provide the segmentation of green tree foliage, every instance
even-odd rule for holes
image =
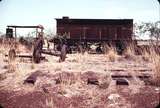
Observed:
[[[142,23],[137,25],[136,27],[136,31],[139,35],[140,33],[140,36],[146,34],[148,34],[151,39],[153,39],[160,40],[160,21],[154,23],[148,22],[146,23],[142,22]]]
[[[45,36],[50,38],[51,37],[55,36],[54,31],[51,29],[46,29],[44,32],[44,34]]]

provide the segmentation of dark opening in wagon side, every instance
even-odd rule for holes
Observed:
[[[72,48],[76,46],[83,45],[81,46],[85,49],[89,49],[89,46],[92,44],[98,43],[99,46],[103,46],[107,44],[108,45],[112,45],[116,47],[117,49],[117,51],[121,51],[125,48],[126,44],[128,44],[132,42],[133,26],[133,19],[71,19],[68,17],[64,17],[62,18],[58,18],[56,19],[57,25],[57,35],[59,35],[61,37],[65,37],[66,42],[69,48]],[[57,44],[59,43],[55,38],[55,43]]]

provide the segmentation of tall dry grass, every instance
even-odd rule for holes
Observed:
[[[49,99],[48,97],[45,101],[45,105],[42,105],[46,108],[56,108],[54,102],[53,103],[53,98],[51,96]]]
[[[142,60],[149,62],[153,65],[151,67],[153,72],[153,76],[152,79],[153,77],[153,81],[157,86],[157,84],[160,85],[160,54],[157,54],[159,53],[155,51],[156,47],[155,49],[156,46],[150,46],[149,50],[148,51],[144,49],[142,52]]]
[[[157,84],[160,85],[160,55],[158,54],[154,51],[152,51],[152,53],[150,55],[150,59],[152,64],[153,76],[153,81],[155,82],[156,86]]]
[[[142,60],[146,62],[150,62],[150,61],[151,57],[150,59],[151,56],[149,52],[145,50],[143,50],[142,55]]]
[[[107,47],[107,49],[105,50],[108,50],[104,52],[106,52],[107,61],[114,62],[117,60],[118,56],[117,52],[115,47],[111,46],[112,47]]]
[[[154,60],[153,61],[153,72],[154,70],[153,78],[156,84],[160,85],[160,56],[156,56]]]
[[[131,45],[127,46],[127,47],[124,52],[124,58],[128,60],[135,60],[136,58],[135,59],[136,56],[135,49],[134,45]]]
[[[107,56],[107,60],[111,62],[114,62],[118,60],[118,61],[122,59],[119,58],[122,56],[119,56],[117,51],[116,47],[112,46],[107,46],[104,48],[108,51],[105,51],[105,53]],[[130,60],[136,60],[136,56],[135,47],[134,45],[128,45],[128,47],[123,51],[123,55],[122,58],[124,56],[125,59]]]

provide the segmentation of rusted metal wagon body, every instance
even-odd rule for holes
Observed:
[[[71,19],[68,17],[64,17],[62,18],[58,18],[56,19],[57,23],[57,34],[61,36],[66,36],[68,46],[75,45],[75,43],[82,43],[87,44],[89,41],[89,43],[93,43],[98,42],[102,44],[103,43],[109,43],[116,44],[119,42],[130,42],[132,41],[133,27],[133,19]]]

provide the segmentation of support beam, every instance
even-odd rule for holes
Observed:
[[[43,28],[39,26],[19,26],[13,25],[9,25],[6,27],[13,28]]]
[[[15,27],[15,38],[16,40],[17,38],[17,33],[16,32],[17,32]]]

